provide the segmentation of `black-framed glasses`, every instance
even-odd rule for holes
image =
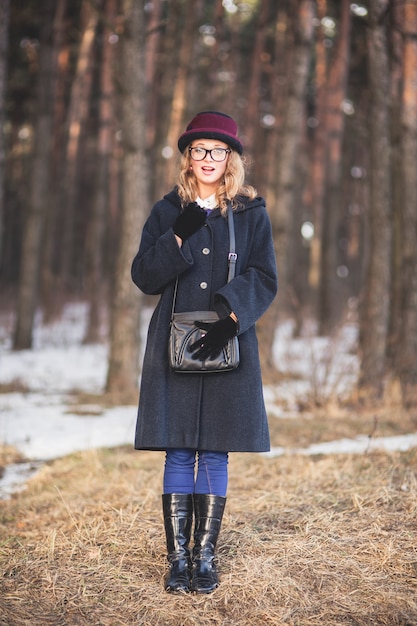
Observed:
[[[226,158],[227,154],[231,152],[231,149],[220,148],[206,149],[202,147],[190,147],[189,151],[191,158],[195,161],[201,161],[205,159],[208,153],[212,160],[216,162],[223,162]]]

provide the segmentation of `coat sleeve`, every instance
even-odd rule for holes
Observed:
[[[168,284],[174,280],[177,276],[193,265],[194,261],[187,240],[180,249],[177,243],[172,227],[179,210],[175,207],[159,201],[153,208],[149,217],[144,226],[139,249],[132,263],[131,272],[132,280],[145,294],[152,295],[160,294]]]
[[[248,226],[253,233],[250,249],[243,270],[234,279],[225,285],[215,294],[214,305],[219,314],[227,309],[237,315],[239,323],[239,334],[244,332],[256,323],[257,319],[263,314],[272,302],[277,292],[278,284],[276,262],[271,225],[266,209],[263,207],[256,210],[256,219]]]

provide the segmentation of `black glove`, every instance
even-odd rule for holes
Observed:
[[[229,316],[213,323],[199,322],[195,322],[195,326],[208,332],[204,336],[190,346],[190,351],[195,352],[192,357],[195,360],[199,360],[203,361],[208,359],[213,360],[220,354],[222,349],[231,338],[237,334],[237,323]]]
[[[207,215],[204,209],[199,206],[195,201],[186,205],[185,207],[177,218],[173,226],[174,233],[184,241],[201,228],[206,222]]]

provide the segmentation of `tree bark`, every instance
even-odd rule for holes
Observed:
[[[68,136],[66,150],[66,156],[64,182],[64,194],[62,198],[62,208],[61,217],[64,229],[61,256],[61,277],[65,288],[70,286],[73,267],[73,260],[75,255],[74,246],[76,201],[78,188],[79,158],[79,150],[82,131],[87,118],[92,84],[92,53],[98,20],[98,13],[95,7],[89,0],[83,0],[81,11],[81,24],[82,34],[79,49],[75,76],[72,83],[70,101],[67,120],[67,128]]]
[[[161,153],[165,155],[164,150],[168,146],[173,152],[171,159],[175,159],[177,147],[168,145],[168,137],[174,88],[176,79],[176,70],[178,63],[179,50],[178,41],[178,34],[182,29],[182,3],[178,0],[172,0],[166,4],[164,22],[164,32],[160,42],[159,59],[155,81],[157,82],[158,100],[157,110],[151,114],[155,121],[155,141],[150,154],[153,158],[153,162],[149,172],[151,179],[151,197],[154,202],[161,197],[161,188],[167,189],[167,174],[168,164],[165,158],[158,158]],[[148,107],[152,102],[148,100]]]
[[[293,51],[293,40],[289,41],[289,37],[292,37],[292,32],[289,36],[290,25],[289,21],[288,8],[280,6],[277,11],[275,27],[273,62],[271,69],[270,89],[272,109],[272,125],[266,133],[266,144],[261,153],[257,153],[257,159],[261,161],[256,171],[264,170],[263,181],[266,190],[265,194],[268,208],[275,203],[276,191],[276,161],[279,154],[280,136],[282,129],[286,103],[288,95],[288,86],[291,81],[289,73]]]
[[[56,260],[62,245],[62,235],[60,224],[62,217],[59,209],[61,201],[61,183],[63,174],[65,134],[66,98],[66,86],[69,82],[70,46],[68,41],[66,24],[67,0],[57,0],[54,21],[53,50],[54,75],[53,86],[53,121],[50,172],[51,182],[50,186],[48,208],[45,227],[45,237],[41,262],[40,295],[42,306],[44,323],[52,322],[61,312],[63,303],[58,284],[58,278],[56,270]]]
[[[102,43],[102,51],[100,79],[99,123],[95,164],[95,175],[94,196],[92,202],[92,211],[86,244],[87,248],[87,291],[89,303],[88,325],[84,343],[94,343],[100,340],[101,320],[101,311],[103,307],[103,297],[107,281],[106,272],[107,266],[104,255],[104,246],[108,223],[109,173],[109,163],[112,150],[112,139],[114,135],[114,128],[112,122],[114,115],[114,91],[113,68],[114,46],[110,40],[111,33],[115,26],[116,8],[116,0],[106,0],[104,6]]]
[[[171,107],[167,141],[167,145],[171,147],[175,155],[178,153],[177,140],[183,129],[183,122],[187,104],[186,95],[187,79],[190,71],[190,67],[193,57],[192,53],[193,45],[193,33],[196,29],[195,8],[185,6],[185,21],[180,46],[179,56]],[[170,187],[174,185],[177,162],[176,158],[170,158],[167,163],[166,176],[166,186]]]
[[[334,328],[340,316],[340,298],[338,297],[339,287],[337,280],[338,250],[338,230],[341,212],[340,208],[342,196],[341,192],[342,152],[344,124],[344,115],[341,106],[345,97],[349,62],[350,36],[350,0],[342,0],[339,27],[339,35],[337,45],[329,71],[325,106],[326,148],[327,152],[325,192],[322,198],[324,211],[321,232],[320,271],[319,298],[318,305],[319,335],[329,335]]]
[[[255,152],[255,144],[259,126],[259,100],[261,91],[262,59],[262,55],[265,50],[266,28],[269,26],[268,21],[270,10],[270,0],[263,0],[260,4],[258,17],[256,27],[256,32],[253,52],[251,56],[252,64],[248,89],[246,113],[245,116],[246,121],[245,126],[245,151],[252,159]]]
[[[47,204],[46,200],[48,196],[52,122],[53,78],[54,73],[52,47],[53,21],[55,4],[54,0],[43,0],[41,7],[42,12],[38,84],[36,129],[30,188],[30,194],[25,221],[21,253],[19,286],[18,291],[17,313],[13,344],[15,350],[31,348],[34,322],[38,299],[40,267],[44,225],[47,209]]]
[[[203,77],[209,76],[211,88],[207,98],[208,106],[208,110],[219,109],[219,103],[223,101],[222,94],[224,88],[224,84],[230,81],[223,81],[218,79],[219,69],[225,72],[225,62],[229,55],[226,47],[231,44],[225,33],[224,5],[222,0],[215,0],[215,5],[213,9],[213,17],[212,22],[215,29],[214,33],[215,41],[210,50],[210,57],[207,69],[204,73]],[[201,90],[202,86],[200,77],[197,86],[197,97]],[[232,86],[235,81],[231,81]]]
[[[417,0],[406,0],[404,4],[404,58],[402,105],[402,159],[403,181],[402,227],[402,269],[401,273],[402,287],[402,322],[399,354],[397,358],[397,365],[400,376],[404,405],[408,408],[417,407],[417,244],[416,240],[417,226],[417,177],[416,173],[417,155]]]
[[[4,218],[5,212],[4,207],[5,189],[4,191],[5,173],[6,153],[4,127],[5,129],[5,101],[7,76],[8,56],[9,29],[10,13],[10,0],[0,0],[0,266],[1,266],[3,246],[4,228]]]
[[[291,78],[279,146],[280,151],[276,173],[276,188],[268,194],[268,208],[270,213],[277,260],[279,281],[279,294],[257,325],[263,376],[266,383],[274,380],[277,374],[274,368],[273,347],[279,308],[288,309],[291,296],[288,282],[290,273],[292,245],[290,241],[292,230],[291,218],[297,177],[297,159],[303,134],[304,100],[312,49],[314,3],[310,0],[300,0],[294,19],[294,50],[291,56],[292,61],[289,73]]]
[[[311,290],[311,294],[316,302],[321,276],[321,251],[322,228],[324,209],[324,204],[327,163],[326,155],[327,141],[326,116],[327,82],[327,56],[322,21],[326,14],[327,4],[326,0],[317,0],[317,17],[321,25],[318,29],[315,45],[315,108],[314,117],[316,124],[314,131],[311,160],[310,176],[308,182],[308,196],[312,209],[314,224],[314,235],[311,241],[311,250],[309,274],[309,282]]]
[[[284,105],[287,99],[289,58],[292,58],[293,49],[288,42],[288,34],[289,24],[288,7],[280,6],[277,12],[275,28],[274,47],[274,61],[272,69],[271,86],[271,101],[274,106],[272,110],[274,121],[272,128],[267,130],[265,153],[269,158],[262,159],[265,171],[264,179],[266,203],[268,211],[272,213],[271,207],[275,205],[276,167],[276,155],[278,155],[279,141],[283,123]],[[277,371],[274,361],[273,346],[275,333],[279,320],[281,293],[281,284],[280,286],[278,296],[257,324],[257,329],[262,375],[265,383],[275,383],[277,378]],[[278,268],[279,282],[280,283],[280,268]]]
[[[359,395],[365,401],[379,401],[382,397],[386,371],[386,354],[389,314],[390,277],[391,223],[390,215],[391,197],[390,128],[390,94],[386,28],[382,18],[387,9],[388,0],[374,0],[369,8],[368,51],[369,58],[370,108],[369,122],[370,128],[370,196],[369,219],[370,253],[360,324],[360,344],[361,358],[359,384]]]
[[[313,0],[300,0],[295,18],[295,46],[290,73],[291,81],[287,100],[282,133],[280,139],[278,166],[276,172],[276,179],[275,198],[270,204],[271,217],[277,254],[277,259],[280,276],[280,288],[281,298],[288,299],[289,280],[289,269],[291,262],[291,245],[289,237],[292,209],[297,178],[297,160],[300,145],[303,135],[303,130],[305,95],[312,51],[314,4]]]
[[[109,365],[107,379],[106,390],[114,396],[130,401],[137,397],[140,339],[140,305],[143,300],[131,279],[130,267],[137,250],[140,234],[148,209],[148,177],[145,140],[146,132],[145,109],[145,29],[144,0],[122,0],[125,18],[121,54],[122,125],[124,155],[123,159],[123,194],[121,210],[121,227],[111,311],[112,316]]]
[[[155,141],[158,122],[159,80],[157,80],[158,60],[158,55],[161,37],[161,24],[162,4],[161,0],[154,0],[152,3],[152,12],[148,27],[146,46],[147,53],[146,56],[146,88],[148,96],[147,109],[147,132],[146,139],[148,150],[152,147]]]
[[[392,174],[392,247],[389,329],[387,344],[387,351],[389,367],[393,374],[395,370],[395,363],[399,349],[402,330],[402,253],[402,208],[404,201],[404,191],[402,165],[402,97],[404,54],[404,44],[402,32],[404,21],[404,7],[403,3],[394,2],[391,7],[393,21],[396,27],[390,31],[391,69],[390,75],[391,95],[391,152]]]

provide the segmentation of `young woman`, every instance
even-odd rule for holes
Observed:
[[[255,324],[271,303],[277,291],[277,276],[270,222],[263,199],[245,181],[242,148],[235,121],[223,112],[208,111],[196,114],[177,142],[182,156],[177,186],[155,204],[144,227],[139,250],[132,264],[132,280],[145,294],[159,294],[160,298],[150,322],[143,366],[135,442],[136,450],[166,450],[162,500],[169,566],[165,589],[172,593],[185,592],[210,593],[219,585],[214,556],[226,500],[229,452],[259,452],[269,450],[269,432],[263,397]],[[212,357],[237,333],[239,339],[240,363],[236,370],[219,373],[178,374],[170,369],[168,361],[168,340],[174,288],[178,276],[175,311],[215,310],[219,317],[193,349],[195,358],[202,360]],[[227,283],[229,236],[226,214],[228,204],[232,205],[235,225],[237,261],[235,278]],[[191,541],[194,520],[193,547]]]

